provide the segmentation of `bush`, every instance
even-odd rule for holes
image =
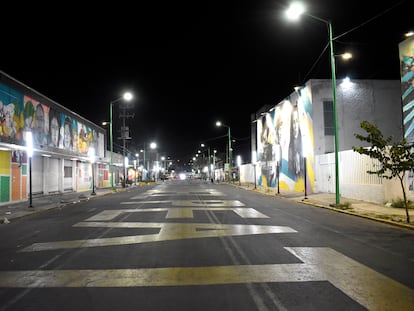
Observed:
[[[400,199],[394,200],[392,200],[391,206],[395,208],[405,208],[405,205],[404,200],[399,198]],[[408,207],[409,209],[413,209],[414,207],[414,202],[408,200]]]

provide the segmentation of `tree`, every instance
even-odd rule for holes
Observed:
[[[361,154],[367,155],[371,158],[379,160],[379,165],[376,170],[368,170],[367,173],[371,174],[375,174],[382,178],[391,179],[396,177],[399,179],[403,195],[406,214],[406,219],[407,223],[410,223],[410,219],[408,209],[408,201],[404,185],[405,173],[414,169],[414,154],[413,150],[414,144],[407,142],[405,138],[400,141],[395,141],[394,143],[390,144],[393,139],[392,136],[385,138],[380,130],[374,125],[367,121],[362,121],[360,125],[368,134],[365,136],[358,134],[354,134],[356,138],[372,145],[369,147],[353,147],[353,150]]]

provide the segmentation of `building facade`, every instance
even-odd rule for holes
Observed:
[[[109,186],[110,181],[108,161],[105,157],[105,140],[106,133],[104,129],[89,121],[13,78],[0,70],[0,204],[7,204],[13,202],[27,200],[29,193],[29,174],[32,174],[31,190],[33,195],[40,194],[46,194],[69,191],[84,191],[92,188],[92,174],[94,170],[96,186]],[[28,165],[28,139],[32,136],[33,153],[31,171]],[[93,149],[94,155],[93,160],[90,156]],[[91,169],[93,164],[95,169]],[[29,131],[31,135],[27,135]]]
[[[303,86],[298,88],[282,101],[267,109],[262,109],[253,116],[252,137],[252,151],[257,153],[256,174],[256,183],[260,186],[292,191],[303,192],[305,187],[308,193],[321,191],[320,185],[325,184],[335,185],[335,173],[326,174],[323,181],[316,172],[321,166],[319,155],[324,155],[334,152],[334,113],[331,80],[311,79]],[[365,120],[377,125],[385,136],[392,136],[399,141],[403,136],[401,96],[401,85],[399,80],[346,80],[342,81],[338,80],[336,109],[338,137],[338,152],[352,150],[352,146],[360,146],[362,142],[355,138],[355,133],[363,133],[359,123]]]

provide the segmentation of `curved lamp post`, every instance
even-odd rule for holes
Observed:
[[[111,182],[111,187],[112,191],[115,191],[114,181],[113,170],[113,104],[121,100],[130,101],[133,97],[132,93],[128,92],[125,92],[122,96],[110,102],[110,162]]]
[[[327,25],[328,29],[330,52],[331,74],[333,98],[334,127],[334,135],[335,157],[335,181],[336,205],[340,205],[339,175],[338,156],[338,128],[337,124],[336,93],[336,81],[335,62],[335,58],[333,46],[333,34],[332,25],[331,21],[325,20],[321,18],[305,13],[305,9],[301,4],[297,3],[293,3],[286,12],[287,17],[291,20],[297,20],[302,14],[310,17]]]
[[[230,179],[232,163],[232,155],[231,138],[231,131],[230,126],[224,124],[219,121],[217,121],[215,126],[222,127],[220,126],[227,127],[228,131],[228,155],[229,173],[229,179]]]
[[[211,150],[210,146],[207,146],[203,143],[202,143],[199,145],[203,148],[207,148],[208,156],[208,176],[210,180],[212,175],[211,172],[211,165],[210,152],[210,148]]]

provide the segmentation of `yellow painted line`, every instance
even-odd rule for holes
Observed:
[[[172,203],[173,206],[201,206],[205,207],[212,206],[227,207],[238,206],[245,206],[243,203],[237,200],[173,200]]]
[[[242,218],[270,218],[263,214],[252,208],[235,208],[229,207],[231,208],[221,207],[207,207],[205,208],[168,208],[167,218],[194,218],[193,212],[196,211],[231,211],[235,213]]]
[[[183,218],[194,218],[193,211],[231,211],[237,214],[242,218],[270,218],[263,214],[252,208],[246,208],[218,207],[208,208],[210,207],[202,208],[193,208],[154,208],[132,209],[105,210],[85,220],[88,221],[109,221],[114,219],[124,213],[154,212],[167,212],[166,219]]]
[[[85,220],[88,221],[107,221],[112,220],[124,213],[148,212],[168,212],[168,208],[147,208],[143,209],[125,209],[109,210],[105,210]]]
[[[167,192],[160,190],[150,190],[144,193],[148,196],[198,196],[221,196],[225,195],[221,192],[213,189],[209,190],[206,189],[205,191],[195,192]]]
[[[173,202],[170,200],[153,200],[151,201],[131,201],[123,202],[119,203],[122,205],[126,205],[149,204],[164,204]]]
[[[323,272],[329,282],[365,307],[369,310],[414,310],[414,290],[381,274],[370,268],[360,263],[329,248],[314,248],[286,247],[286,249],[292,253],[306,264],[316,264]]]
[[[286,247],[285,249],[300,259],[304,263],[286,264],[224,266],[192,267],[149,268],[139,269],[79,270],[68,270],[8,271],[0,272],[0,287],[18,288],[57,287],[140,287],[163,286],[189,286],[252,283],[325,281],[329,282],[351,298],[369,310],[387,310],[410,311],[414,309],[414,290],[381,274],[330,248]]]
[[[244,218],[269,218],[268,216],[264,214],[257,211],[256,209],[252,208],[232,208],[233,211],[241,217]]]
[[[194,218],[193,210],[195,210],[191,208],[169,208],[168,211],[166,218],[168,219],[187,218]]]
[[[180,192],[182,193],[177,193],[173,194],[169,193],[154,193],[150,195],[156,197],[163,196],[170,196],[174,195],[181,196],[222,196],[225,194],[218,192],[210,192],[198,193],[184,192]]]
[[[14,271],[0,272],[0,287],[136,287],[167,286],[207,285],[267,282],[320,281],[324,280],[323,274],[318,276],[318,271],[315,267],[302,264],[279,264],[277,265],[259,265],[223,266],[199,267],[185,267],[138,269],[100,270],[65,270],[43,271]]]
[[[279,226],[251,225],[210,224],[206,223],[197,224],[191,223],[157,223],[135,222],[81,222],[74,225],[76,227],[93,227],[116,228],[160,228],[159,234],[138,235],[106,238],[60,241],[40,243],[35,243],[21,250],[21,252],[41,251],[59,249],[111,246],[135,244],[183,239],[204,238],[212,237],[233,236],[285,233],[294,233],[298,232],[289,227]]]

